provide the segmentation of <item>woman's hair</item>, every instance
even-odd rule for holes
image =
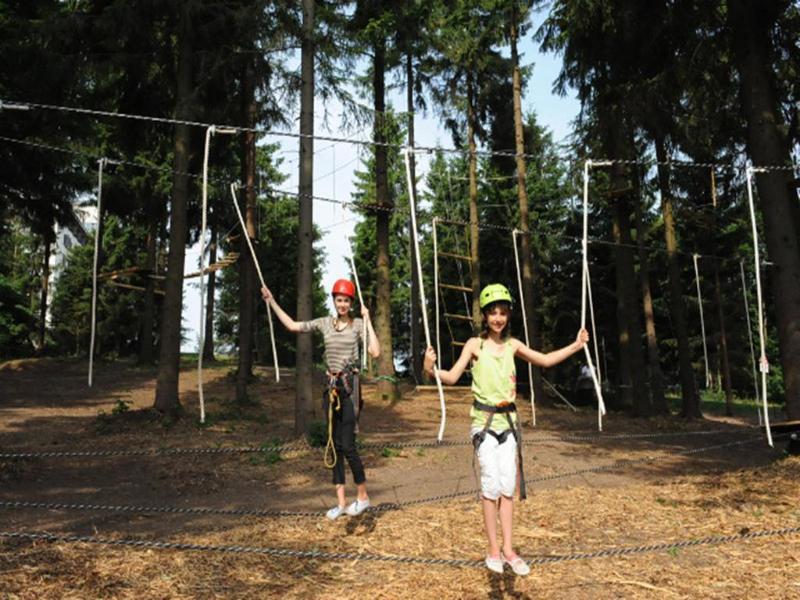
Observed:
[[[510,336],[512,304],[506,301],[498,301],[487,305],[482,310],[483,317],[481,327],[481,331],[479,335],[480,339],[487,339],[489,334],[489,330],[487,322],[487,315],[494,307],[502,305],[506,308],[509,316],[508,320],[500,335],[502,340],[507,340]]]

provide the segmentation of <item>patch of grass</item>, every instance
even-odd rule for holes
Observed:
[[[417,448],[415,452],[416,456],[421,457],[425,456],[426,454],[425,448]]]
[[[676,547],[672,547],[667,550],[667,554],[673,558],[677,558],[678,557],[680,553],[680,549]]]
[[[264,465],[273,465],[281,462],[283,458],[280,451],[274,448],[281,444],[280,440],[273,440],[271,441],[262,443],[260,447],[261,451],[256,453],[251,454],[248,460],[250,464],[255,466]]]
[[[124,400],[118,399],[115,404],[111,411],[111,415],[119,415],[125,413],[130,410],[131,401]]]
[[[198,421],[197,426],[201,428],[206,428],[210,426],[221,422],[240,421],[251,421],[263,425],[269,424],[270,420],[269,416],[263,412],[252,412],[247,410],[248,407],[261,406],[256,402],[250,402],[242,403],[234,401],[219,401],[219,410],[209,411],[206,414],[205,424]]]
[[[387,458],[399,457],[401,454],[401,450],[396,448],[388,447],[384,447],[381,453],[382,457]]]

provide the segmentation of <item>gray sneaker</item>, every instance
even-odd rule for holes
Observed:
[[[326,516],[329,520],[335,520],[345,512],[345,508],[337,505],[327,511]]]
[[[359,515],[370,506],[370,502],[368,498],[363,501],[357,500],[353,502],[347,507],[346,512],[349,516],[355,516]]]

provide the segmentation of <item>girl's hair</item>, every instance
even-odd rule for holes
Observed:
[[[501,339],[506,341],[510,336],[512,304],[506,301],[497,301],[485,306],[482,310],[483,318],[481,327],[481,331],[479,335],[480,339],[487,339],[489,335],[489,328],[487,322],[487,315],[495,306],[499,306],[501,305],[505,307],[508,313],[509,317],[505,327],[503,329],[500,334]]]

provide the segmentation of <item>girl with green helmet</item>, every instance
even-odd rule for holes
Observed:
[[[588,331],[580,329],[574,342],[560,349],[547,353],[537,352],[510,335],[510,320],[513,301],[508,289],[499,283],[486,286],[480,293],[480,306],[483,316],[482,333],[467,341],[459,358],[451,369],[438,371],[443,384],[454,385],[471,362],[472,388],[474,400],[470,415],[472,420],[471,434],[481,471],[481,494],[485,529],[489,548],[484,562],[491,571],[502,573],[505,564],[509,564],[516,575],[527,575],[530,571],[528,564],[515,553],[512,543],[513,495],[519,483],[520,499],[525,498],[520,435],[516,410],[516,371],[514,359],[520,358],[540,367],[547,368],[556,365],[582,349],[589,340]],[[434,349],[429,346],[424,357],[424,369],[431,377],[437,357]],[[502,549],[497,543],[497,526],[498,514],[502,532]]]

